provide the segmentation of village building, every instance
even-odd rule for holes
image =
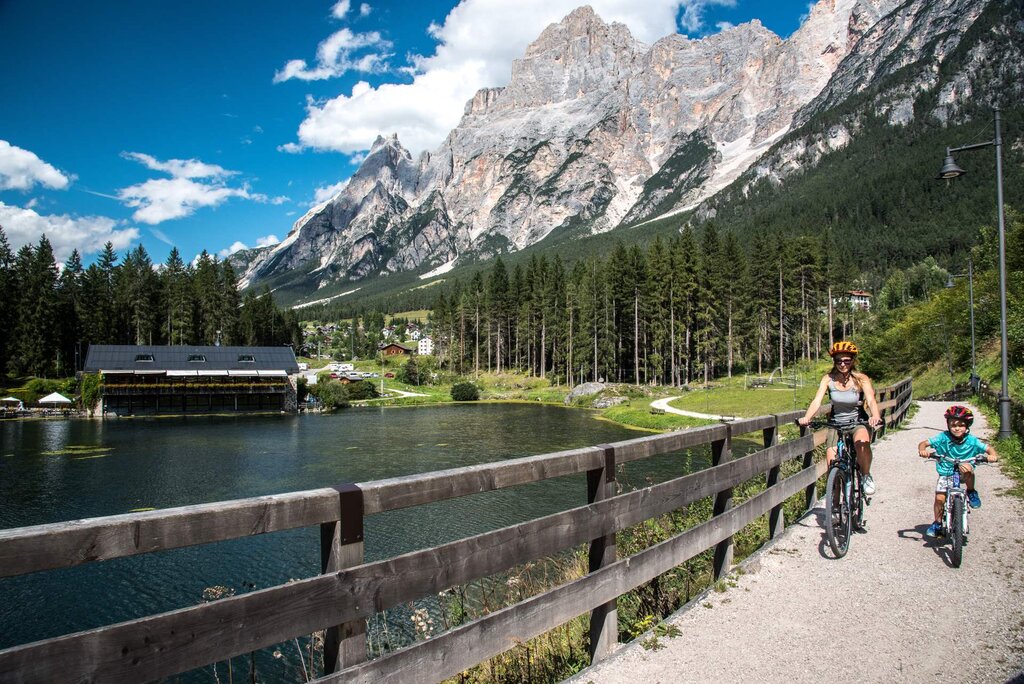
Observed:
[[[425,335],[418,340],[418,355],[433,355],[433,342],[431,338]]]
[[[120,415],[265,411],[295,411],[297,407],[296,380],[299,368],[292,349],[285,346],[273,347],[90,345],[82,373],[101,375],[100,403],[96,410],[97,415]]]
[[[385,356],[401,356],[410,354],[414,351],[413,349],[397,343],[392,342],[386,344],[380,345],[379,349],[381,354]]]

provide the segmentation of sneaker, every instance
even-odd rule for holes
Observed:
[[[970,507],[974,509],[977,509],[981,507],[981,500],[979,495],[976,490],[969,490],[968,493],[968,499]]]
[[[876,491],[876,486],[873,478],[870,474],[862,476],[861,485],[863,493],[868,496],[874,495]]]
[[[941,535],[942,527],[940,522],[936,521],[929,526],[925,532],[926,537],[934,538]]]

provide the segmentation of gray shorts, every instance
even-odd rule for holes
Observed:
[[[827,431],[826,439],[825,443],[826,449],[832,449],[837,446],[839,439],[839,433],[836,429],[829,428]],[[857,425],[865,427],[868,431],[869,441],[872,435],[872,428],[866,423],[857,423]]]

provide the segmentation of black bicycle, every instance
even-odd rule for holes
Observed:
[[[837,452],[829,470],[825,492],[825,499],[828,515],[825,526],[828,543],[836,558],[842,558],[848,552],[851,534],[855,530],[864,530],[864,506],[870,504],[870,498],[863,494],[862,485],[862,475],[857,461],[854,443],[854,433],[862,424],[840,425],[830,422],[813,422],[809,425],[816,429],[824,427],[836,430],[838,434]]]
[[[963,553],[963,548],[966,544],[969,531],[969,515],[971,510],[968,504],[966,488],[962,485],[959,467],[961,463],[969,463],[973,465],[987,463],[987,457],[982,455],[965,459],[960,459],[934,454],[929,456],[929,460],[949,462],[952,466],[953,471],[946,481],[944,510],[942,520],[942,529],[940,534],[950,540],[952,549],[951,561],[954,568],[958,568],[962,565]]]

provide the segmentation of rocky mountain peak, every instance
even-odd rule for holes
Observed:
[[[462,121],[438,148],[415,162],[394,134],[377,138],[359,169],[333,200],[303,216],[288,239],[254,262],[247,272],[251,283],[295,268],[319,286],[403,270],[445,269],[464,256],[478,257],[525,248],[562,229],[571,235],[600,232],[693,208],[730,184],[788,135],[812,109],[831,106],[863,88],[875,75],[908,63],[935,36],[942,36],[942,50],[948,50],[989,0],[819,0],[799,29],[784,41],[755,19],[700,40],[674,34],[647,45],[635,39],[623,24],[604,22],[590,6],[581,7],[545,29],[514,64],[506,87],[480,89],[466,105]]]

